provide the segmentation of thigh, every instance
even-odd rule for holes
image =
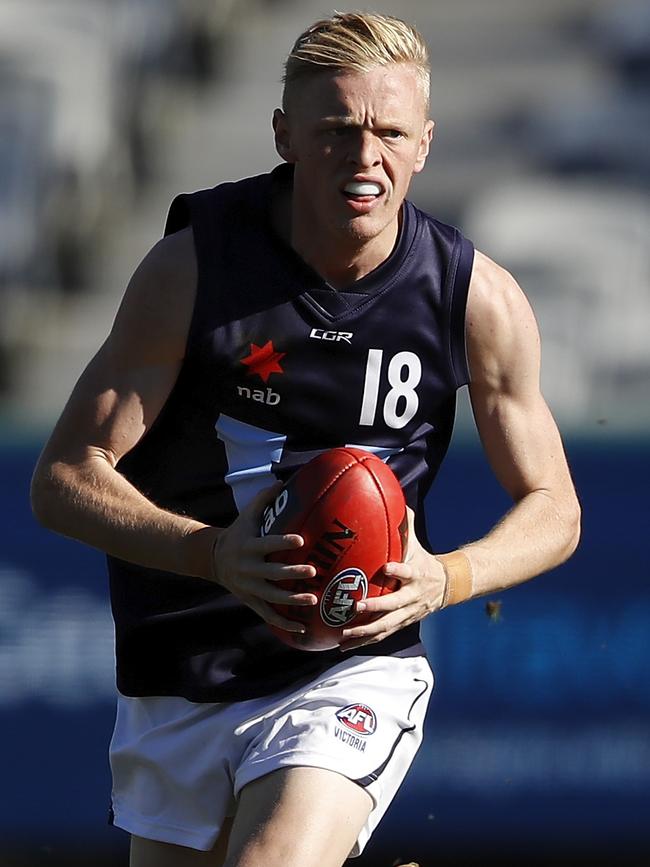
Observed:
[[[192,854],[193,850],[209,851],[214,847],[226,817],[234,815],[236,803],[228,770],[231,762],[238,759],[231,737],[236,706],[194,703],[174,697],[131,698],[119,696],[116,725],[111,744],[110,758],[113,777],[112,797],[113,823],[136,838],[163,841],[177,848],[168,850],[195,859],[201,856]],[[153,844],[134,844],[137,851],[154,849]]]
[[[335,780],[343,776],[352,787],[341,781],[341,803],[362,789],[371,799],[373,807],[352,847],[351,856],[360,854],[398,789],[421,742],[425,711],[432,685],[432,674],[426,659],[422,656],[354,658],[341,663],[302,687],[258,720],[259,725],[234,776],[234,791],[236,798],[251,784],[281,769],[297,768],[304,774],[308,768],[332,773]],[[323,815],[331,806],[320,806],[321,792],[317,790],[314,797]],[[310,801],[304,798],[297,805],[304,811],[310,808]],[[336,799],[331,809],[338,810]]]
[[[214,847],[209,851],[201,851],[182,846],[147,839],[132,835],[130,850],[130,867],[220,867],[224,864],[232,820],[226,819]]]
[[[348,857],[373,807],[371,796],[356,783],[333,771],[310,767],[287,767],[275,771],[246,785],[241,792],[228,847],[227,867],[319,867],[340,867]]]

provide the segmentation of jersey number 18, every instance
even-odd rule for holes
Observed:
[[[415,390],[421,379],[422,367],[419,357],[411,351],[401,351],[394,355],[388,365],[387,374],[388,382],[391,387],[386,396],[383,408],[383,418],[387,426],[394,429],[400,429],[407,425],[417,412],[419,400]],[[383,361],[383,349],[369,349],[366,367],[364,387],[359,424],[363,426],[372,426],[375,421]]]

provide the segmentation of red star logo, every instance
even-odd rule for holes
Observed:
[[[272,341],[269,340],[265,345],[261,347],[251,342],[251,349],[250,354],[241,360],[241,363],[248,366],[248,375],[258,374],[265,384],[272,373],[285,373],[279,363],[286,353],[275,351]]]

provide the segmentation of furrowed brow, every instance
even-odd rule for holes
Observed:
[[[352,117],[348,115],[330,115],[322,118],[322,120],[325,123],[334,125],[355,126],[359,124],[355,121]]]

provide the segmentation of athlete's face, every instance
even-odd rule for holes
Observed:
[[[433,122],[427,119],[425,97],[415,68],[407,63],[376,67],[365,73],[324,73],[296,84],[289,95],[286,114],[278,110],[274,117],[277,150],[284,160],[295,164],[293,207],[293,223],[305,231],[338,235],[363,243],[383,235],[395,237],[400,207],[407,193],[412,176],[423,169],[432,136]]]

